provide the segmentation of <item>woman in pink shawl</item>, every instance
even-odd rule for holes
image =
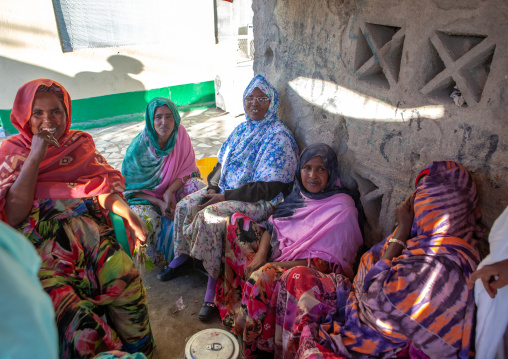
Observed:
[[[352,278],[354,274],[352,266],[359,248],[363,242],[358,217],[363,215],[359,201],[348,189],[340,187],[337,157],[333,149],[324,144],[314,144],[305,149],[300,157],[293,191],[277,209],[274,215],[268,221],[257,224],[242,214],[234,214],[228,227],[223,266],[217,286],[215,300],[224,324],[232,329],[235,334],[242,335],[244,343],[243,351],[246,358],[255,358],[259,350],[272,351],[275,314],[271,312],[270,302],[275,285],[284,271],[295,266],[310,266],[326,273],[340,273]]]
[[[190,138],[184,127],[180,125],[180,117],[177,107],[170,99],[158,97],[153,99],[148,103],[145,114],[145,127],[141,133],[136,136],[128,148],[122,166],[122,172],[126,181],[126,189],[124,193],[132,209],[145,221],[149,234],[147,243],[146,254],[156,266],[162,259],[169,261],[173,253],[172,238],[173,219],[176,203],[187,195],[205,187],[204,183],[197,179],[198,175],[194,152]]]

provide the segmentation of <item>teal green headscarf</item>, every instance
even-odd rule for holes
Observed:
[[[174,102],[173,102],[167,98],[161,97],[156,97],[149,102],[146,109],[145,116],[145,130],[147,131],[150,141],[151,145],[155,148],[155,152],[157,156],[161,157],[169,155],[172,151],[175,145],[177,137],[178,132],[178,128],[181,120],[177,107]],[[168,106],[172,113],[174,117],[175,121],[175,126],[171,135],[165,147],[161,149],[158,144],[158,136],[154,128],[154,116],[156,108],[164,105]]]
[[[164,177],[163,168],[167,157],[174,149],[176,142],[181,119],[177,107],[172,101],[167,98],[161,97],[156,97],[147,104],[145,115],[145,129],[135,137],[127,149],[122,165],[121,171],[126,180],[125,195],[130,204],[150,204],[150,202],[139,198],[132,198],[133,194],[138,193],[142,190],[154,190],[161,182]],[[154,128],[154,116],[156,108],[164,105],[168,106],[174,116],[175,124],[173,131],[167,143],[164,148],[160,148],[158,142],[158,136]]]

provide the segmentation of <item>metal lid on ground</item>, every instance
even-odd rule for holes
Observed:
[[[193,335],[188,341],[185,348],[185,358],[188,359],[237,359],[239,356],[239,345],[235,336],[227,331],[220,329],[211,328],[203,330]]]

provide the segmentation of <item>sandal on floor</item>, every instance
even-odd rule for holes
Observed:
[[[168,266],[170,265],[165,266],[157,275],[157,279],[161,281],[168,281],[179,276],[187,271],[192,268],[192,260],[187,260],[186,262],[179,266],[175,268],[172,268]]]
[[[215,316],[219,314],[219,312],[214,303],[208,302],[203,302],[203,303],[200,310],[198,315],[198,319],[204,322],[214,318]]]

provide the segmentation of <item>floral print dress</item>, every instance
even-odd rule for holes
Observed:
[[[139,352],[151,357],[154,345],[149,322],[145,289],[140,276],[133,262],[115,239],[113,229],[108,225],[106,217],[98,202],[97,197],[78,199],[35,199],[31,213],[18,228],[33,243],[42,259],[39,275],[44,290],[49,294],[54,306],[59,334],[60,352],[62,358],[89,358],[108,350],[120,350],[132,353]]]
[[[141,204],[129,206],[144,221],[148,231],[146,254],[156,267],[162,261],[170,261],[173,257],[174,252],[173,231],[173,227],[174,221],[163,217],[159,214],[153,205],[146,205]],[[206,186],[202,181],[196,178],[190,178],[176,193],[176,199],[179,201],[189,194],[198,191]]]
[[[223,242],[226,237],[227,223],[231,215],[238,212],[243,214],[257,222],[266,221],[274,211],[277,204],[283,199],[281,195],[279,202],[261,200],[255,203],[251,203],[239,201],[226,201],[211,205],[202,210],[198,210],[197,206],[208,189],[205,188],[188,196],[177,205],[174,228],[175,233],[175,256],[185,254],[202,261],[205,269],[213,278],[218,278],[220,273],[223,250]]]
[[[277,112],[279,105],[279,98],[277,90],[261,75],[257,75],[252,80],[244,92],[244,99],[257,87],[270,99],[270,104],[264,117],[260,120],[253,120],[246,113],[246,121],[238,125],[221,147],[218,154],[218,161],[221,165],[221,173],[218,185],[221,192],[238,189],[245,185],[260,182],[279,182],[287,184],[293,181],[298,155],[296,142],[291,132],[283,122],[278,119]],[[177,204],[174,227],[175,245],[175,256],[186,254],[203,261],[204,267],[212,278],[218,278],[220,270],[223,243],[226,236],[226,224],[229,216],[235,213],[242,213],[256,222],[267,220],[277,205],[283,201],[282,192],[269,200],[257,199],[250,202],[235,200],[227,200],[199,210],[198,206],[208,189],[203,189],[188,196]]]

